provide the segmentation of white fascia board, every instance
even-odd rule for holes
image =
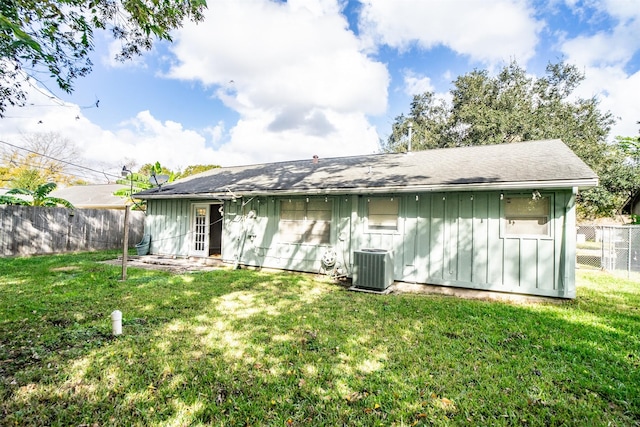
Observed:
[[[461,184],[450,184],[402,186],[368,187],[338,188],[298,189],[279,190],[251,191],[233,190],[235,198],[246,197],[304,195],[334,195],[357,194],[420,193],[433,192],[488,191],[504,191],[552,189],[571,189],[576,188],[583,189],[598,186],[598,178],[587,178],[589,179],[573,180],[536,181],[494,183],[496,182]],[[230,200],[234,198],[228,192],[219,193],[176,194],[170,195],[156,194],[140,197],[146,199],[168,198],[187,199],[205,199]]]
[[[198,199],[209,200],[213,199],[220,200],[231,200],[234,198],[227,193],[194,193],[172,194],[161,193],[157,194],[136,196],[135,197],[143,200],[156,199]]]
[[[245,192],[237,191],[243,196],[277,196],[300,195],[334,195],[357,194],[419,193],[438,192],[483,191],[507,191],[545,189],[547,190],[556,189],[590,188],[598,185],[598,179],[586,179],[582,180],[560,181],[538,181],[495,183],[457,184],[456,185],[446,184],[427,186],[399,186],[377,187],[337,188],[306,189],[298,190],[281,190],[265,192],[254,192],[256,191]]]

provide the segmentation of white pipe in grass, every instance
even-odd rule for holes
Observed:
[[[111,313],[113,335],[118,335],[122,334],[122,312],[118,310],[116,310]]]

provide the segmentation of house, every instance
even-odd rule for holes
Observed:
[[[630,194],[624,205],[621,210],[620,210],[622,214],[633,215],[640,215],[640,191],[636,190]]]
[[[76,208],[83,209],[125,209],[127,204],[130,203],[129,199],[113,195],[115,191],[122,189],[129,189],[129,187],[121,184],[95,184],[93,185],[79,185],[67,187],[59,187],[50,193],[51,196],[67,200]]]
[[[347,277],[354,277],[354,256],[365,248],[385,249],[390,255],[392,279],[399,281],[567,298],[575,297],[575,200],[579,189],[597,185],[598,176],[559,139],[497,145],[451,148],[418,152],[304,160],[215,169],[137,194],[138,198],[147,200],[146,232],[152,236],[151,254],[203,257],[219,255],[223,261],[234,264],[311,272],[323,271],[323,259],[335,257],[335,268]]]

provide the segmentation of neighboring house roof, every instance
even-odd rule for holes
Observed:
[[[320,159],[315,163],[312,159],[306,160],[212,169],[163,186],[137,193],[136,197],[144,199],[161,198],[208,198],[229,199],[233,197],[259,195],[320,194],[397,193],[423,191],[461,191],[500,189],[549,189],[554,188],[591,187],[597,185],[598,176],[560,140],[544,140],[504,144],[440,149],[406,153],[382,154]]]
[[[86,209],[125,209],[129,199],[113,195],[114,192],[120,189],[130,187],[119,184],[98,184],[96,185],[85,185],[73,186],[62,188],[58,188],[51,192],[50,196],[64,199],[73,204],[75,208]]]

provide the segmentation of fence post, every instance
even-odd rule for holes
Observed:
[[[129,217],[130,206],[128,204],[125,209],[124,222],[124,231],[123,246],[122,269],[122,281],[125,281],[127,278],[127,261],[128,253]]]
[[[601,251],[600,262],[600,269],[604,271],[606,263],[605,258],[605,253],[604,244],[605,246],[604,239],[604,227],[601,227],[601,234],[600,247]],[[597,236],[597,229],[595,228],[594,227],[594,232]],[[597,240],[597,237],[594,240],[598,241]]]
[[[627,273],[628,278],[630,278],[631,265],[632,253],[631,231],[631,226],[627,228],[628,232],[628,254]]]

